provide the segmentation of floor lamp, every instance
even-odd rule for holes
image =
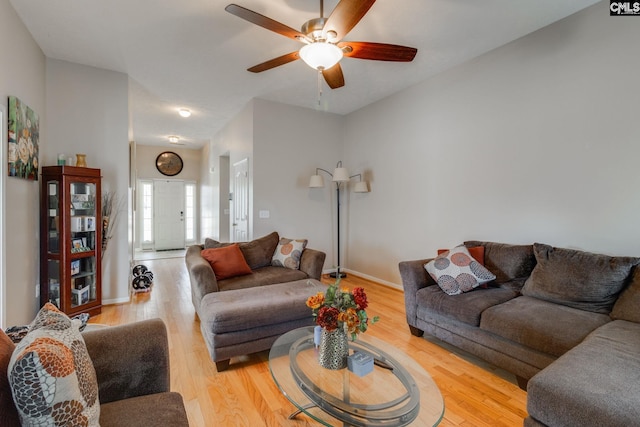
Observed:
[[[330,277],[337,278],[341,278],[346,277],[346,273],[340,273],[340,188],[343,183],[346,185],[352,178],[359,178],[359,180],[354,187],[354,192],[359,193],[365,193],[369,192],[367,182],[362,180],[362,175],[358,174],[350,176],[346,168],[342,167],[342,161],[339,161],[332,173],[327,170],[320,168],[316,168],[315,175],[311,176],[309,184],[309,188],[320,188],[324,187],[324,178],[318,173],[323,172],[332,177],[332,182],[334,182],[336,186],[336,203],[337,225],[337,265],[335,273],[330,273]]]

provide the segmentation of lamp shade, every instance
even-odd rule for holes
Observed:
[[[343,53],[340,48],[333,44],[325,42],[313,42],[315,43],[308,44],[302,47],[299,52],[299,55],[307,65],[317,70],[325,70],[329,69],[339,62],[343,58]]]
[[[369,191],[368,186],[366,181],[360,181],[356,183],[354,187],[354,192],[359,193],[368,193]]]
[[[340,167],[338,167],[334,169],[332,181],[335,182],[346,182],[350,180],[350,177],[348,172],[346,168]]]
[[[319,188],[324,187],[324,180],[322,176],[320,175],[314,175],[310,177],[309,187],[312,188]]]

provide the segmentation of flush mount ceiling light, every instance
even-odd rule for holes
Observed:
[[[180,116],[181,116],[186,118],[191,116],[191,111],[188,109],[182,108],[178,110]]]
[[[175,144],[179,142],[180,138],[178,136],[172,135],[168,137],[169,142]]]

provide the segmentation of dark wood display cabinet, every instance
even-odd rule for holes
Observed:
[[[50,301],[62,311],[71,316],[83,313],[93,315],[101,313],[101,258],[102,236],[101,201],[101,169],[66,166],[50,166],[42,168],[41,194],[40,265],[40,296],[41,306]]]

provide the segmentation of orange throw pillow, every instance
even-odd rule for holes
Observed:
[[[201,254],[210,264],[213,270],[217,280],[221,280],[237,276],[249,274],[252,272],[243,255],[237,243],[226,247],[212,248],[202,250]]]

